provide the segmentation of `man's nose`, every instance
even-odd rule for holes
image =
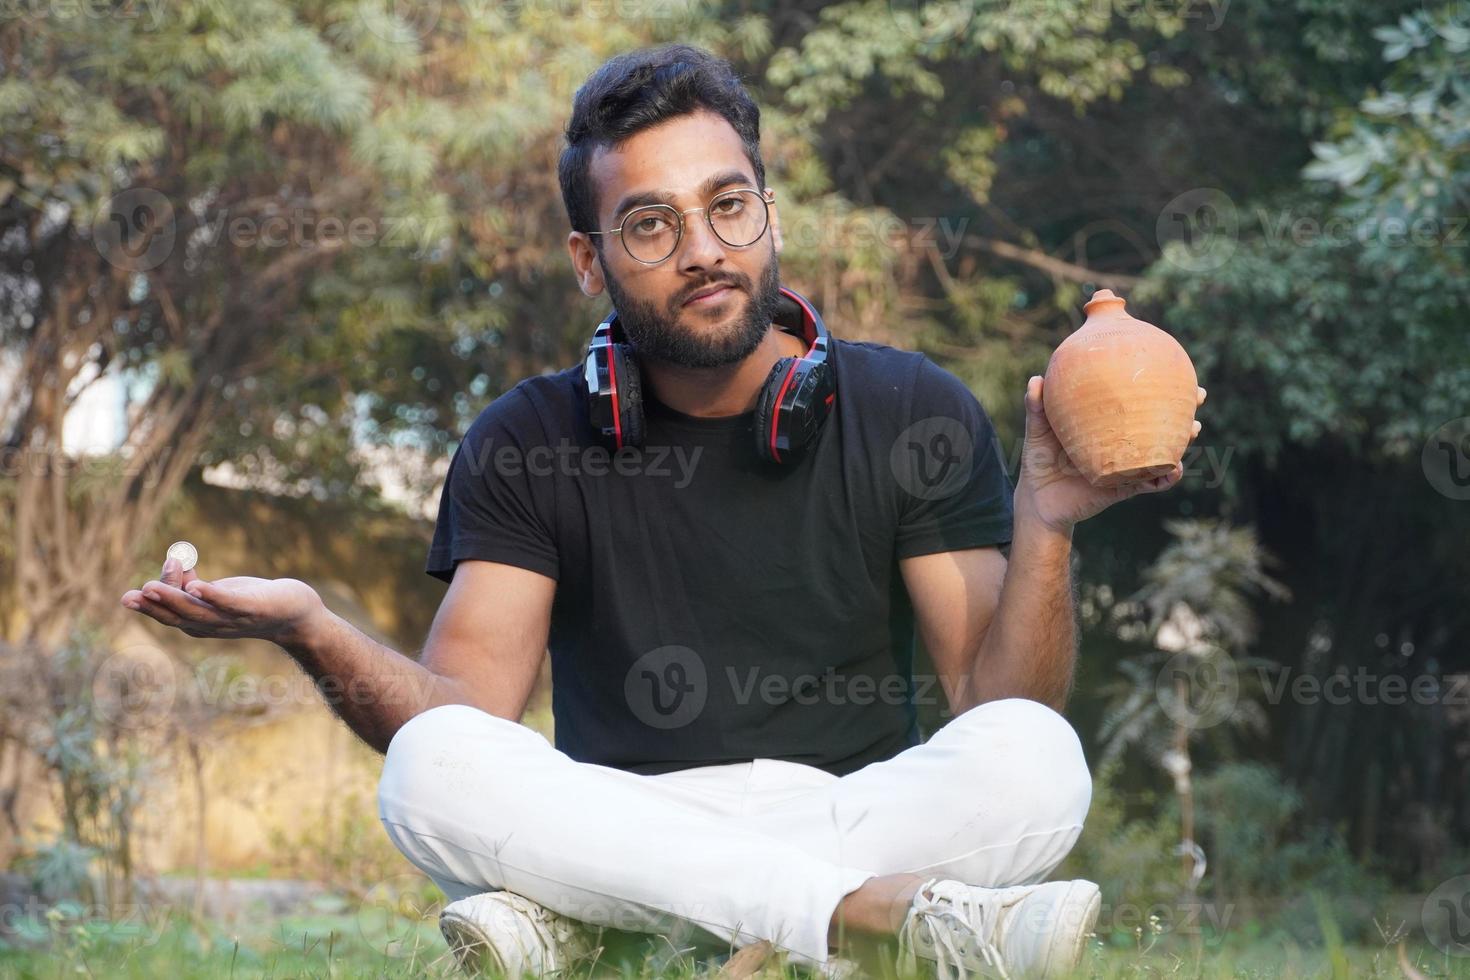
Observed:
[[[714,233],[701,210],[684,216],[684,235],[677,254],[680,271],[694,271],[707,270],[719,267],[726,258],[725,245]]]

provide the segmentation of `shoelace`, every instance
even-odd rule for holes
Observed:
[[[533,929],[547,949],[559,949],[571,944],[580,937],[577,934],[578,927],[564,917],[551,912],[543,906],[533,904],[526,910],[531,920]]]
[[[973,892],[966,890],[958,896],[950,893],[933,894],[930,890],[940,879],[930,879],[920,886],[899,934],[901,962],[910,974],[917,974],[917,959],[914,947],[921,930],[925,930],[933,952],[937,973],[941,980],[965,980],[970,961],[956,936],[964,937],[972,951],[1003,980],[1009,980],[1000,952],[989,937],[993,935],[999,916],[999,907],[976,900]]]

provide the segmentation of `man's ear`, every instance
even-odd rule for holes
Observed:
[[[764,195],[769,203],[770,222],[774,252],[779,255],[783,247],[778,210],[774,202],[775,194],[774,189],[766,187],[764,191]]]
[[[598,253],[592,238],[583,232],[573,231],[568,236],[567,247],[578,281],[579,288],[587,297],[595,297],[601,294],[605,287],[602,268]]]

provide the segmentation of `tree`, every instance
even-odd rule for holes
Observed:
[[[1235,208],[1237,217],[1176,246],[1152,269],[1144,295],[1190,350],[1207,385],[1228,397],[1210,402],[1211,438],[1241,455],[1222,503],[1241,520],[1256,522],[1267,545],[1282,558],[1297,602],[1268,616],[1273,656],[1316,681],[1337,676],[1366,679],[1345,705],[1316,698],[1280,706],[1285,757],[1317,817],[1347,816],[1356,853],[1391,853],[1405,872],[1419,869],[1436,848],[1395,828],[1423,821],[1470,832],[1470,792],[1450,775],[1457,743],[1441,677],[1466,664],[1459,638],[1470,625],[1463,584],[1470,576],[1461,542],[1468,529],[1463,504],[1440,493],[1427,478],[1422,455],[1442,424],[1464,413],[1470,385],[1470,346],[1463,327],[1470,296],[1463,232],[1470,187],[1470,158],[1463,147],[1470,34],[1445,16],[1415,15],[1377,32],[1387,58],[1387,76],[1357,108],[1343,108],[1332,124],[1333,139],[1318,141],[1305,186]],[[1409,684],[1421,676],[1435,688],[1430,701],[1384,699],[1382,684]]]
[[[69,700],[86,699],[86,683],[69,687],[63,705],[42,699],[68,650],[85,649],[84,680],[107,658],[103,643],[122,614],[120,592],[159,572],[158,526],[202,465],[224,461],[290,489],[374,501],[354,453],[366,428],[379,444],[412,434],[430,451],[477,410],[473,399],[542,364],[558,341],[566,290],[536,331],[504,329],[538,298],[534,286],[506,295],[504,284],[535,278],[560,236],[552,166],[562,107],[587,68],[614,51],[655,37],[659,24],[527,16],[520,24],[494,9],[446,9],[437,25],[412,24],[373,3],[296,4],[251,0],[243,4],[183,3],[156,22],[119,8],[65,18],[43,11],[0,20],[0,334],[6,359],[0,408],[1,508],[0,629],[7,680],[0,732],[7,754],[44,744],[54,717],[71,718]],[[116,452],[73,457],[62,444],[66,413],[103,377],[121,379],[138,394]],[[65,793],[77,769],[57,754],[45,759]]]
[[[1144,587],[1111,611],[1120,636],[1147,640],[1154,648],[1119,663],[1126,680],[1104,688],[1112,703],[1099,735],[1104,747],[1100,765],[1104,770],[1131,747],[1140,746],[1171,779],[1181,811],[1180,845],[1185,901],[1192,904],[1207,858],[1196,837],[1191,741],[1203,733],[1226,743],[1233,732],[1265,730],[1265,714],[1259,702],[1260,674],[1271,662],[1241,656],[1256,638],[1257,620],[1251,603],[1260,596],[1285,601],[1290,592],[1265,570],[1269,560],[1250,529],[1234,528],[1217,521],[1175,521],[1166,524],[1175,539],[1146,570]]]

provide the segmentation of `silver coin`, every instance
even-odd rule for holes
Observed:
[[[181,571],[191,571],[196,565],[198,556],[197,549],[189,541],[178,541],[169,546],[166,556],[178,559],[181,564]]]

